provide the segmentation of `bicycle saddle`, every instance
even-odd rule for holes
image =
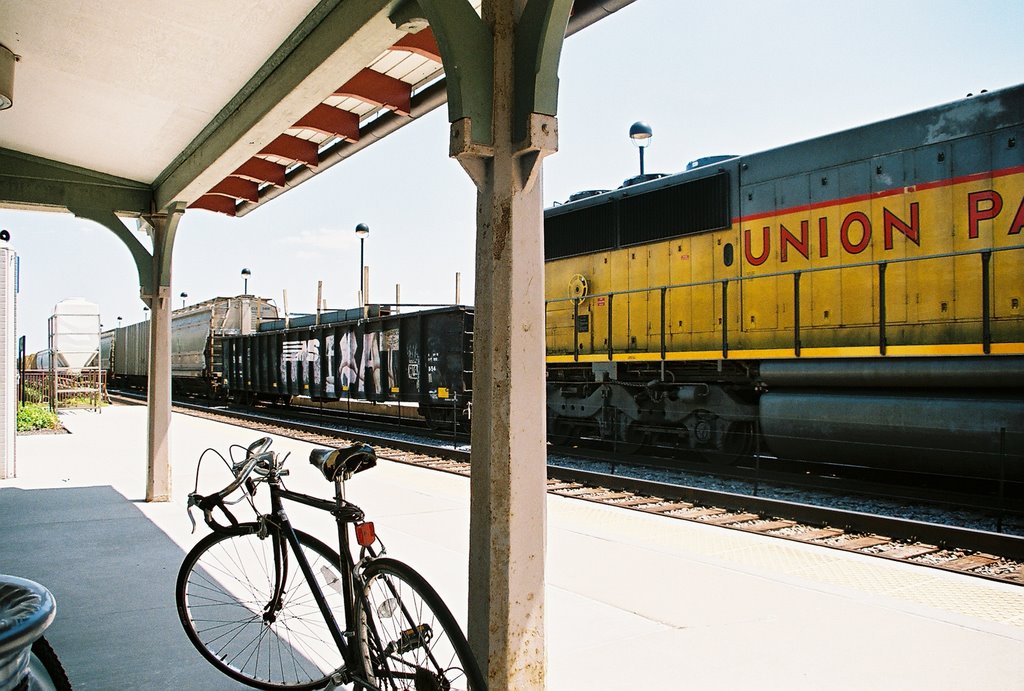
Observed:
[[[374,449],[368,444],[358,443],[350,447],[343,449],[314,449],[310,454],[310,463],[320,470],[329,482],[334,482],[340,475],[344,478],[350,477],[356,473],[376,466],[376,457]]]

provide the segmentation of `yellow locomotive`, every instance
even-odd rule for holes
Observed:
[[[598,437],[630,449],[646,443],[690,449],[716,459],[731,459],[759,448],[778,455],[991,476],[1021,474],[1024,432],[1024,85],[757,154],[699,160],[683,172],[580,197],[545,213],[549,433],[556,439],[579,435]]]

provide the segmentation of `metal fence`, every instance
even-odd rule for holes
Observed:
[[[51,410],[79,408],[99,410],[102,404],[108,400],[106,388],[106,372],[97,368],[70,369],[58,368],[54,370],[24,370],[20,384],[19,398],[22,403],[33,403],[48,404]]]

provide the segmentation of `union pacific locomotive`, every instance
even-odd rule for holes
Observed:
[[[690,449],[714,459],[730,459],[760,447],[781,456],[932,469],[998,477],[1003,472],[1019,475],[1024,446],[1024,314],[1024,85],[754,155],[697,161],[685,172],[581,198],[548,210],[545,216],[549,433],[558,439],[588,434],[629,447],[651,443]]]

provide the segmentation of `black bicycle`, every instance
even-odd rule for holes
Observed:
[[[190,520],[192,506],[198,507],[212,531],[185,556],[176,584],[177,613],[190,640],[210,663],[234,679],[261,689],[313,689],[351,684],[353,689],[486,690],[484,679],[456,620],[433,588],[409,566],[388,557],[361,509],[345,499],[345,482],[355,474],[377,465],[374,449],[362,443],[345,449],[314,449],[309,460],[336,487],[333,501],[290,491],[283,484],[285,458],[269,450],[271,439],[264,437],[245,448],[244,459],[230,464],[235,479],[220,492],[205,496],[192,492],[188,503]],[[337,524],[339,548],[336,552],[316,538],[292,527],[282,503],[285,499],[332,513]],[[246,500],[257,514],[256,521],[238,522],[227,507]],[[269,488],[270,512],[261,514],[254,500],[259,484]],[[222,525],[214,519],[213,510],[220,510],[230,525]],[[353,554],[349,525],[359,547],[357,559]],[[238,489],[242,495],[234,501],[226,501]]]

